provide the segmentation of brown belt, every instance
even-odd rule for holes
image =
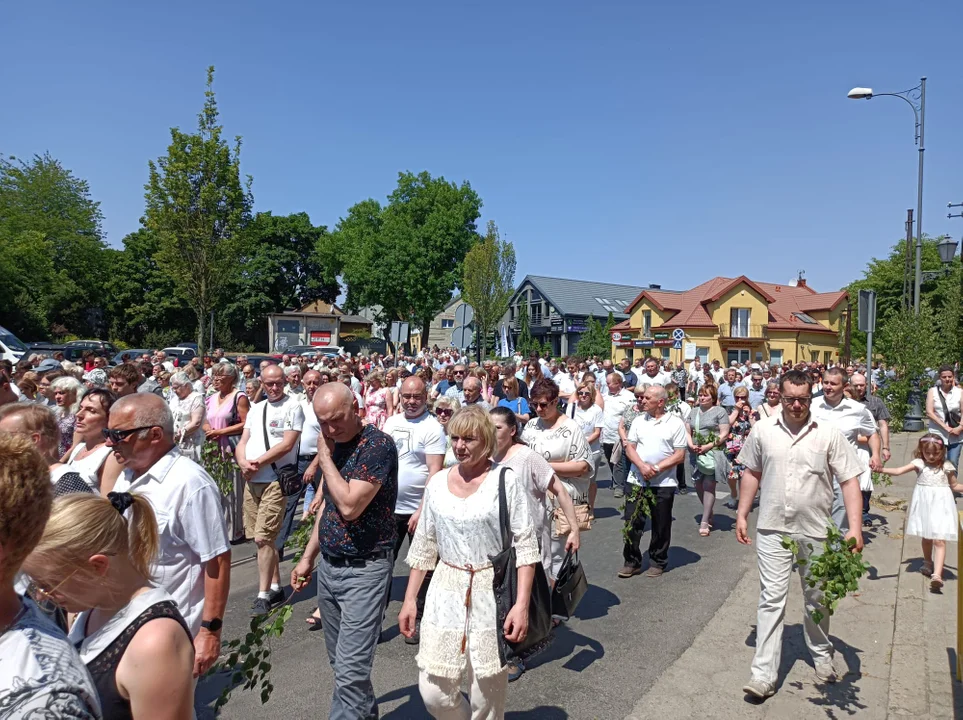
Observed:
[[[470,614],[473,585],[475,574],[480,571],[492,567],[491,565],[486,565],[480,568],[476,568],[471,565],[461,566],[454,565],[443,560],[441,561],[446,565],[457,570],[469,573],[469,584],[466,592],[465,603],[466,612],[465,623],[461,645],[461,654],[465,653],[470,620]]]

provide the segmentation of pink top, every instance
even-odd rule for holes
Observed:
[[[207,420],[212,429],[222,429],[230,426],[234,408],[235,396],[247,396],[236,388],[231,394],[225,397],[223,401],[220,400],[220,394],[216,393],[208,397],[206,401],[207,413]],[[231,452],[232,448],[226,435],[218,438],[222,451]]]
[[[375,391],[369,391],[365,399],[365,423],[375,425],[379,430],[382,429],[387,418],[387,398],[388,388],[383,387]]]

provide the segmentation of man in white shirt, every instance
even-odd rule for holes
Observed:
[[[620,499],[624,494],[624,478],[616,469],[611,459],[612,453],[615,445],[620,440],[618,432],[619,423],[626,408],[635,402],[634,394],[623,388],[622,376],[617,372],[611,370],[605,378],[605,385],[608,392],[604,398],[603,413],[603,426],[601,436],[603,453],[609,466],[612,477],[613,496]]]
[[[879,471],[882,467],[881,454],[881,441],[877,425],[869,409],[861,403],[845,397],[843,389],[847,381],[844,369],[834,367],[826,371],[823,376],[823,395],[812,400],[811,413],[814,419],[832,424],[843,433],[850,445],[856,452],[863,466],[859,484],[871,483],[871,471]],[[848,519],[840,483],[847,478],[836,477],[834,481],[834,500],[832,510],[832,519],[843,533],[848,529]]]
[[[717,385],[721,382],[724,375],[724,371],[719,360],[716,359],[711,362],[711,368],[710,372],[714,380]]]
[[[114,486],[114,491],[142,494],[150,501],[158,521],[159,549],[152,572],[154,582],[172,595],[194,638],[195,657],[194,676],[204,675],[220,655],[222,621],[230,587],[231,556],[219,489],[204,469],[180,453],[174,441],[173,418],[167,402],[152,394],[136,393],[117,400],[111,408],[107,444],[125,468]]]
[[[417,527],[426,485],[431,478],[442,469],[446,446],[445,432],[438,420],[427,411],[427,388],[422,379],[412,375],[402,383],[400,398],[404,413],[390,416],[382,429],[395,441],[398,454],[398,491],[394,514],[398,535],[395,552],[397,558],[406,536],[410,542]],[[418,595],[418,618],[422,615],[431,575],[430,571],[426,576]],[[414,637],[404,639],[407,644],[418,644],[419,634],[417,628]],[[387,590],[390,596],[390,577]]]
[[[645,387],[647,386],[656,385],[663,387],[672,381],[669,373],[661,370],[658,360],[652,357],[647,357],[644,363],[644,372],[638,376],[638,385]]]
[[[301,520],[306,520],[310,514],[308,510],[316,490],[314,483],[317,473],[317,442],[320,431],[320,424],[314,411],[313,400],[316,391],[321,385],[321,376],[318,370],[308,370],[303,377],[304,394],[298,396],[304,416],[304,422],[298,445],[298,471],[302,474],[303,484],[304,509]],[[293,529],[297,506],[302,496],[302,492],[287,497],[282,525],[275,544],[279,554],[279,558],[283,558],[284,546]],[[280,583],[279,573],[271,583]]]
[[[578,384],[577,373],[578,367],[574,357],[568,357],[565,369],[560,369],[558,373],[554,376],[553,380],[559,389],[559,398],[565,404],[575,401],[574,395]]]
[[[259,591],[252,607],[252,616],[266,615],[274,605],[284,602],[284,595],[279,583],[272,582],[278,577],[279,555],[275,543],[280,532],[286,504],[286,499],[278,481],[277,469],[290,465],[296,466],[298,457],[298,445],[304,422],[304,416],[300,399],[285,394],[285,374],[280,366],[271,365],[262,372],[261,381],[266,397],[265,401],[254,404],[249,411],[235,454],[242,476],[246,481],[243,505],[243,517],[246,536],[255,538],[259,577]]]
[[[626,499],[624,519],[628,527],[627,537],[623,545],[624,567],[618,573],[619,578],[628,578],[641,573],[642,554],[639,543],[645,526],[646,516],[635,512],[643,490],[649,488],[654,495],[654,502],[650,510],[652,524],[650,544],[648,552],[650,565],[646,575],[650,577],[660,577],[666,569],[671,538],[672,510],[677,484],[675,467],[684,461],[687,438],[684,424],[679,416],[665,411],[667,395],[663,386],[653,385],[646,388],[642,397],[642,413],[632,423],[624,451],[631,465],[628,481],[633,487]]]

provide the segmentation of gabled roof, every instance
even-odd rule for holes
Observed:
[[[563,315],[589,316],[593,315],[597,318],[606,318],[611,309],[616,320],[628,318],[625,310],[629,304],[629,300],[640,293],[642,287],[608,283],[528,275],[520,282],[519,289],[528,281]],[[518,293],[517,289],[513,300]]]
[[[715,277],[689,290],[678,293],[644,289],[627,308],[629,312],[644,299],[648,301],[661,312],[670,314],[663,325],[685,328],[711,328],[715,326],[706,308],[708,304],[716,301],[738,284],[745,283],[759,294],[768,304],[768,317],[766,323],[773,330],[804,330],[814,332],[835,333],[819,323],[814,324],[806,321],[805,316],[812,311],[830,311],[847,298],[846,291],[818,293],[805,284],[794,286],[753,281],[744,276],[735,278]]]

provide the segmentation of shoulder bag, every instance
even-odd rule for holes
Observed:
[[[496,629],[500,659],[503,665],[507,663],[509,658],[525,658],[542,649],[550,639],[552,627],[552,600],[547,577],[542,562],[536,562],[528,611],[528,631],[526,637],[518,643],[510,643],[504,638],[503,628],[507,615],[516,602],[518,589],[518,575],[516,563],[516,551],[513,544],[505,485],[506,468],[502,468],[499,477],[499,520],[503,550],[490,558],[493,566],[493,585],[498,621]]]
[[[303,488],[303,476],[298,470],[297,464],[289,463],[279,468],[276,464],[272,462],[271,467],[274,472],[280,487],[284,496],[288,497],[299,494]],[[265,452],[271,448],[267,429],[267,415],[270,404],[268,403],[264,408],[262,427],[265,445]]]
[[[232,411],[228,422],[228,426],[233,426],[241,422],[237,407],[240,394],[240,391],[235,391],[233,399]],[[236,451],[236,449],[241,437],[241,433],[237,433],[239,434],[227,436],[227,441],[233,451]]]
[[[953,411],[949,411],[944,394],[938,386],[935,390],[940,399],[944,413],[945,422],[950,428],[954,428],[958,427],[961,421],[961,413],[959,409]]]
[[[552,614],[570,618],[574,612],[588,587],[585,573],[583,567],[578,559],[577,551],[569,551],[565,556],[552,591]]]
[[[715,448],[707,453],[696,456],[696,468],[700,471],[707,477],[711,476],[715,478]],[[696,435],[701,433],[701,426],[702,410],[701,407],[694,411],[699,413],[696,417],[695,428]]]

